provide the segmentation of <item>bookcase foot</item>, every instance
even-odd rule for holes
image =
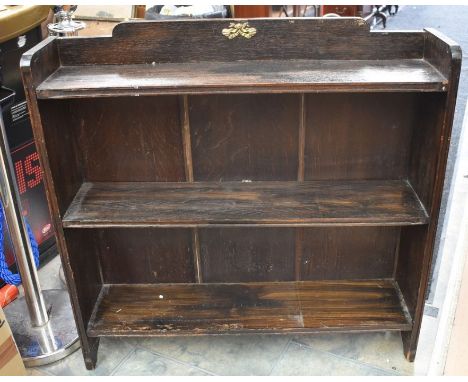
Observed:
[[[416,354],[417,343],[417,339],[415,340],[412,335],[412,332],[401,332],[401,333],[403,344],[404,355],[406,359],[410,362],[414,362]]]
[[[82,346],[83,355],[85,364],[87,370],[94,370],[96,367],[97,360],[97,356],[99,344],[99,338],[89,338],[88,336],[87,340],[88,344],[87,345],[89,346]]]

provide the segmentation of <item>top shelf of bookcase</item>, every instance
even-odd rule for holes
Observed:
[[[429,63],[423,59],[367,60],[274,60],[254,60],[223,62],[197,62],[154,64],[61,66],[41,83],[37,88],[37,97],[43,99],[80,98],[93,97],[207,93],[213,94],[232,93],[350,92],[389,92],[393,91],[404,92],[420,91],[435,92],[446,91],[447,79]]]

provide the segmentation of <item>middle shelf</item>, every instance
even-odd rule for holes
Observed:
[[[182,182],[89,182],[83,183],[62,219],[63,226],[69,228],[161,226],[166,227],[239,226],[315,226],[338,225],[405,225],[426,224],[428,220],[427,212],[416,194],[408,182],[404,180],[371,180],[367,181],[311,181],[203,182],[188,183]]]

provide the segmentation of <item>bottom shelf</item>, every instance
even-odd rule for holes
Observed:
[[[325,281],[221,284],[168,284],[104,285],[95,307],[88,326],[88,335],[92,337],[103,336],[118,336],[185,335],[262,332],[267,333],[288,332],[292,333],[339,330],[411,330],[411,321],[400,293],[393,280]]]

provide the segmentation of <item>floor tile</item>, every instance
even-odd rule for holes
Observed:
[[[59,270],[61,266],[61,261],[60,256],[57,256],[44,266],[40,269],[39,274],[40,283],[43,290],[52,289],[65,289],[65,287],[61,281],[59,275]]]
[[[319,351],[303,345],[291,342],[287,350],[282,358],[273,370],[271,375],[310,376],[367,376],[394,375],[389,372],[339,357],[328,353]]]
[[[291,336],[271,336],[258,334],[249,336],[245,335],[237,336],[232,335],[220,336],[180,337],[147,339],[142,342],[142,346],[148,349],[209,371],[219,375],[268,375],[285,349]]]
[[[102,338],[100,342],[98,353],[97,365],[96,369],[91,371],[87,370],[84,363],[81,348],[66,358],[62,360],[49,365],[43,366],[37,369],[56,375],[64,376],[69,375],[110,375],[113,370],[135,349],[131,342],[124,339],[114,338]]]
[[[160,356],[143,349],[136,349],[129,357],[122,362],[112,375],[124,375],[147,376],[153,375],[156,376],[197,376],[210,375],[197,368],[174,361]]]
[[[27,376],[51,376],[51,374],[50,374],[45,371],[41,369],[35,368],[26,368]]]
[[[296,342],[308,345],[318,350],[329,352],[336,355],[365,363],[369,365],[401,374],[409,375],[413,375],[413,364],[407,361],[404,356],[400,332],[372,332],[370,333],[337,333],[297,336],[295,339]]]

